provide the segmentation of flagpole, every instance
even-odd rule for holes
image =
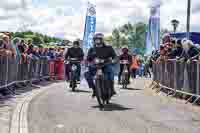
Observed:
[[[96,27],[96,8],[95,4],[90,3],[90,1],[88,1],[86,17],[85,22],[84,34],[83,39],[83,44],[84,44],[83,48],[85,53],[87,53],[87,52],[90,47],[92,47],[92,42],[93,34],[95,33]]]
[[[190,39],[190,22],[191,8],[191,0],[186,0],[188,1],[187,8],[187,39]]]

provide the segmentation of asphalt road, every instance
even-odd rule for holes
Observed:
[[[155,96],[147,94],[144,88],[144,80],[137,80],[136,84],[131,86],[132,88],[129,90],[122,90],[117,87],[118,95],[113,98],[110,105],[107,106],[105,111],[100,111],[97,107],[97,103],[96,99],[92,99],[91,96],[90,90],[87,89],[87,85],[83,83],[80,86],[80,92],[76,93],[71,92],[70,89],[67,88],[66,83],[58,83],[56,88],[52,88],[47,91],[36,98],[32,101],[29,107],[28,114],[28,124],[30,133],[200,133],[200,112],[196,113],[187,108],[187,105],[179,103],[170,102],[166,100],[162,100],[159,96]]]

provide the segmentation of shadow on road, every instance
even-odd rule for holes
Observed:
[[[134,108],[128,108],[121,105],[119,104],[111,103],[109,104],[104,106],[104,111],[122,111],[131,110]],[[94,108],[99,108],[99,106],[91,106]]]
[[[123,90],[141,90],[143,89],[133,88],[129,88],[129,87]],[[122,89],[124,88],[119,88]]]
[[[76,89],[74,93],[91,93],[91,91],[83,90],[78,90]],[[69,92],[74,92],[71,90],[69,90]]]
[[[25,93],[31,91],[35,89],[40,89],[42,87],[49,86],[50,84],[62,82],[63,81],[56,81],[42,80],[44,81],[39,81],[33,82],[33,84],[28,83],[30,82],[24,83],[18,83],[11,86],[5,88],[1,88],[0,93],[0,106],[5,106],[3,105],[5,101],[16,97],[17,96],[23,95]]]

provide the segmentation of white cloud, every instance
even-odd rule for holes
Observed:
[[[0,30],[9,30],[14,31],[20,28],[22,24],[35,31],[41,32],[50,35],[57,35],[57,34],[65,36],[67,38],[73,39],[77,37],[82,38],[83,34],[85,17],[87,5],[87,0],[28,0],[1,0],[0,9]],[[152,3],[152,0],[104,0],[96,0],[97,10],[97,31],[107,33],[111,33],[112,29],[129,21],[133,23],[140,21],[148,22],[149,14],[149,8]],[[185,31],[186,15],[187,1],[179,0],[162,0],[161,13],[161,26],[164,28],[172,29],[170,21],[175,18],[180,21],[179,31]],[[199,9],[200,2],[197,0],[193,0],[192,3],[193,6],[191,18],[191,22],[193,31],[200,30],[198,23],[200,19],[200,7]],[[160,0],[153,0],[157,2]]]

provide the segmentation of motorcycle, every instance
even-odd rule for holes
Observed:
[[[77,91],[75,90],[77,86],[78,82],[77,76],[78,70],[77,64],[81,63],[80,62],[79,60],[75,58],[72,58],[66,63],[70,64],[71,69],[70,70],[69,75],[70,79],[69,77],[70,81],[69,79],[70,85],[70,89],[71,87],[73,92]]]
[[[96,93],[96,97],[99,104],[101,111],[107,103],[108,105],[109,103],[110,98],[111,100],[112,95],[111,88],[109,88],[109,87],[111,83],[107,80],[105,78],[105,74],[104,76],[103,70],[102,70],[105,65],[107,64],[109,64],[104,61],[106,60],[98,59],[99,58],[95,59],[95,63],[97,70],[95,78]]]
[[[122,87],[123,89],[127,89],[127,87],[129,83],[129,73],[128,69],[129,61],[127,60],[123,60],[119,62],[121,63],[119,64],[123,64],[124,66],[122,73],[122,79],[121,77]]]

